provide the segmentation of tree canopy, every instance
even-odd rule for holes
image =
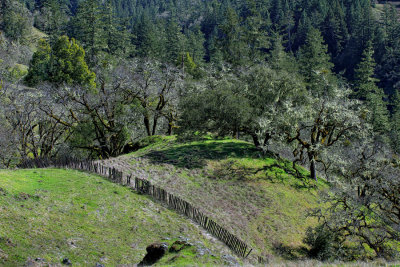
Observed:
[[[85,50],[72,38],[70,39],[66,36],[61,36],[51,48],[47,41],[43,40],[40,41],[38,49],[33,55],[28,74],[25,79],[28,85],[33,86],[45,81],[58,85],[60,85],[64,83],[70,85],[79,85],[91,87],[95,87],[95,76],[94,72],[90,71],[85,60]]]

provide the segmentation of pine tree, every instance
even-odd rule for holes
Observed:
[[[130,40],[131,35],[123,24],[119,20],[116,16],[113,5],[111,0],[107,0],[104,4],[102,8],[102,17],[104,28],[104,36],[106,43],[106,52],[114,56],[121,56],[125,55],[129,53],[133,50],[133,46],[131,45]]]
[[[374,52],[371,41],[365,50],[361,61],[357,67],[355,71],[355,75],[356,79],[355,83],[356,95],[359,99],[363,100],[370,112],[370,121],[373,126],[375,132],[379,133],[381,136],[385,135],[389,132],[388,111],[385,103],[383,99],[385,96],[383,90],[376,85],[378,79],[374,78],[374,73],[376,64],[373,58]]]
[[[295,34],[294,40],[293,49],[296,50],[300,47],[303,46],[306,40],[307,33],[309,32],[312,27],[312,25],[307,13],[304,9],[301,14],[300,18],[298,22],[297,30]]]
[[[369,93],[366,98],[366,104],[371,113],[370,118],[371,123],[375,132],[379,134],[383,141],[387,142],[386,136],[387,136],[390,130],[389,120],[389,116],[386,104],[383,99],[386,97],[382,89],[377,87],[376,93]]]
[[[69,6],[68,4],[69,13],[71,16],[75,16],[77,13],[78,7],[79,3],[78,5],[78,0],[69,0]]]
[[[96,62],[98,57],[102,51],[104,51],[107,45],[104,30],[105,27],[103,23],[102,17],[102,13],[100,7],[96,1],[92,0],[86,0],[81,2],[78,8],[77,14],[73,22],[73,32],[72,36],[81,42],[84,48],[87,53],[87,58],[90,65],[94,65]]]
[[[192,29],[188,29],[185,33],[187,41],[187,45],[186,49],[192,57],[193,61],[197,63],[197,64],[201,64],[204,62],[205,58],[205,38],[203,33],[200,28],[200,27],[197,26]]]
[[[383,25],[383,36],[381,39],[382,45],[380,49],[377,61],[379,63],[377,67],[377,74],[380,80],[379,84],[389,95],[393,95],[400,87],[400,25],[399,16],[396,9],[393,7],[389,8],[387,5],[381,18]]]
[[[268,35],[269,21],[269,17],[265,20],[259,10],[255,1],[248,0],[248,5],[246,17],[244,21],[244,37],[243,39],[249,48],[249,57],[252,62],[257,59],[264,60],[265,56],[265,52],[270,46],[270,41]]]
[[[165,60],[169,62],[175,62],[178,57],[184,52],[185,46],[186,37],[182,34],[180,25],[178,23],[175,19],[171,19],[167,22],[165,31],[166,35],[165,50],[166,54],[165,56]]]
[[[300,72],[303,76],[308,89],[313,95],[318,96],[327,93],[326,90],[325,85],[329,83],[323,80],[329,79],[330,80],[334,78],[332,71],[333,64],[330,61],[331,59],[328,53],[328,48],[324,41],[319,30],[314,28],[311,28],[307,35],[304,45],[300,49],[298,57]]]
[[[208,61],[218,65],[222,63],[224,60],[222,49],[218,44],[218,29],[216,28],[215,27],[213,33],[209,35],[208,41],[206,43],[207,50],[207,54],[206,59],[207,57]]]
[[[378,70],[379,77],[381,80],[380,84],[385,90],[389,94],[394,94],[395,91],[400,90],[400,70],[399,72],[400,66],[400,44],[396,47],[386,47],[380,64]]]
[[[224,17],[224,13],[223,6],[218,1],[214,0],[206,4],[205,11],[204,19],[201,24],[201,31],[204,33],[205,41],[204,45],[205,49],[205,60],[208,62],[212,62],[218,64],[222,62],[223,58],[221,48],[218,43],[218,41],[222,34],[218,25],[220,25],[224,22],[222,20]]]
[[[51,45],[52,44],[55,43],[58,39],[63,33],[63,29],[66,24],[68,19],[65,13],[65,7],[61,6],[58,0],[44,0],[43,3],[43,7],[40,11],[41,17],[43,21],[41,22],[43,23],[42,28],[47,35]]]
[[[295,22],[295,17],[294,13],[290,7],[289,5],[289,1],[285,0],[284,3],[283,15],[283,19],[281,23],[281,34],[286,42],[286,47],[287,47],[289,51],[293,51],[293,47],[295,36],[294,32]]]
[[[347,26],[345,22],[345,16],[341,6],[338,0],[336,0],[330,5],[328,13],[324,21],[322,26],[323,30],[323,35],[328,45],[328,52],[333,56],[331,57],[336,58],[342,51],[348,38]]]
[[[376,64],[373,57],[374,53],[373,47],[371,41],[365,50],[364,50],[361,61],[355,71],[355,79],[356,77],[355,86],[357,99],[366,100],[368,94],[377,92],[377,88],[376,84],[379,80],[374,77],[375,68]]]
[[[394,6],[392,5],[384,5],[384,10],[381,16],[381,19],[383,28],[385,35],[384,41],[386,47],[395,47],[399,45],[400,33],[400,27],[399,16],[398,12]]]
[[[369,0],[358,0],[353,2],[349,12],[347,26],[348,24],[350,38],[342,55],[340,65],[337,69],[338,71],[345,69],[345,77],[350,80],[354,80],[354,71],[361,57],[363,52],[366,48],[369,42],[373,40],[375,35],[377,24],[373,14],[372,8]]]
[[[273,24],[278,26],[279,28],[281,25],[281,23],[284,18],[284,14],[282,0],[272,0],[271,15],[271,20]]]
[[[279,71],[285,71],[292,74],[296,73],[298,71],[296,62],[292,55],[290,55],[286,52],[284,47],[282,43],[282,37],[278,35],[280,34],[274,33],[273,38],[272,48],[270,53],[268,56],[268,62],[272,69]]]
[[[390,122],[391,128],[392,146],[397,153],[400,153],[400,95],[399,91],[395,91],[395,92],[392,103],[393,109],[393,114],[392,114]]]
[[[226,11],[225,16],[225,21],[220,27],[222,34],[221,38],[219,38],[219,46],[223,54],[225,60],[234,65],[240,65],[247,61],[249,57],[249,52],[248,48],[243,40],[244,34],[242,26],[240,24],[240,19],[238,15],[235,10],[229,7]]]
[[[137,55],[141,57],[156,57],[157,53],[158,55],[160,49],[157,48],[160,46],[159,41],[157,37],[157,31],[154,23],[150,19],[149,14],[146,12],[141,15],[139,20],[136,24],[134,30],[135,39],[134,43],[136,47]]]

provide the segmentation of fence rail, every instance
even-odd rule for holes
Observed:
[[[191,219],[200,225],[205,229],[224,243],[234,252],[240,257],[247,258],[252,251],[244,242],[232,234],[227,230],[205,215],[198,209],[186,201],[176,196],[157,186],[151,184],[150,181],[144,179],[140,179],[136,177],[133,179],[132,175],[128,175],[112,167],[108,167],[96,162],[88,160],[84,161],[76,159],[68,159],[67,158],[54,160],[48,159],[34,159],[26,161],[18,166],[20,168],[45,168],[49,167],[68,168],[92,172],[107,178],[114,182],[134,188],[137,192],[149,195],[161,202],[165,204],[170,208],[175,210]]]

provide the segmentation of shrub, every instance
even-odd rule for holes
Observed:
[[[306,232],[306,236],[303,241],[303,242],[309,246],[308,254],[310,258],[321,260],[329,260],[335,257],[335,249],[334,245],[335,241],[335,234],[327,229],[324,225],[320,225],[314,228],[309,227]]]

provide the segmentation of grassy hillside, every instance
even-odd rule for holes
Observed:
[[[317,207],[317,192],[328,186],[322,181],[317,184],[304,184],[302,180],[294,177],[290,162],[269,157],[262,157],[251,143],[235,140],[204,140],[185,143],[181,143],[173,137],[153,137],[144,141],[138,146],[146,146],[133,153],[115,159],[111,159],[105,162],[137,177],[147,179],[190,202],[197,207],[202,209],[204,213],[225,227],[258,251],[254,255],[260,253],[270,257],[276,255],[289,259],[302,258],[304,254],[302,241],[307,227],[315,225],[316,220],[306,217],[309,209]]]
[[[203,264],[212,266],[227,263],[221,258],[219,253],[230,253],[227,249],[185,218],[153,202],[147,197],[134,193],[128,188],[114,184],[98,176],[70,170],[42,169],[36,170],[0,171],[0,266],[21,266],[28,263],[39,263],[59,264],[66,257],[75,265],[95,266],[96,262],[107,266],[121,264],[135,264],[140,262],[146,253],[146,247],[155,242],[164,242],[170,247],[178,239],[189,239],[188,243],[181,251],[167,253],[160,263],[172,265],[184,265]]]
[[[21,39],[19,43],[15,41],[12,41],[5,37],[3,32],[0,30],[0,61],[5,61],[7,66],[8,70],[12,72],[14,78],[20,78],[27,74],[28,68],[29,63],[33,54],[37,49],[39,40],[47,37],[47,35],[34,27],[32,27],[28,34]]]
[[[23,41],[23,43],[27,45],[33,53],[34,52],[38,49],[37,48],[38,44],[40,39],[45,39],[48,37],[45,33],[34,27],[32,27],[30,31],[29,35],[27,35]]]

